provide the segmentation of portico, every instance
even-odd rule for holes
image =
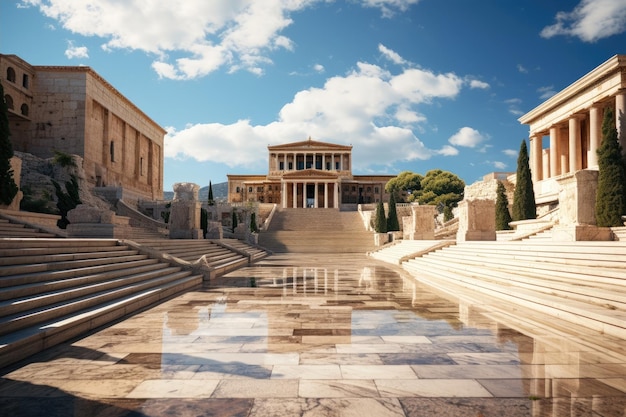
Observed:
[[[530,125],[530,134],[529,161],[538,204],[543,200],[549,200],[559,192],[555,187],[555,178],[584,169],[598,170],[597,150],[601,144],[602,136],[601,127],[605,109],[610,107],[616,111],[616,126],[622,147],[626,149],[626,55],[616,55],[605,62],[519,119],[520,123]]]

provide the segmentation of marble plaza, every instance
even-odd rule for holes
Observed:
[[[496,312],[510,307],[486,303],[479,309],[458,299],[443,298],[398,267],[358,254],[277,254],[253,265],[230,273],[200,290],[190,292],[69,343],[62,344],[4,371],[0,383],[0,414],[22,416],[311,416],[438,416],[505,417],[582,416],[607,417],[623,416],[626,405],[626,365],[622,340],[518,311],[519,321],[507,322]]]

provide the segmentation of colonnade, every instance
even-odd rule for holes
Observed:
[[[350,164],[350,152],[317,152],[313,151],[309,152],[296,151],[292,152],[281,152],[273,153],[269,159],[269,171],[289,171],[309,169],[314,169],[330,171],[347,171],[351,169]]]
[[[587,109],[556,121],[546,130],[531,133],[529,159],[533,183],[588,168],[594,169],[598,167],[597,151],[601,144],[602,138],[602,127],[604,112],[607,107],[614,107],[616,127],[621,145],[626,150],[626,90],[621,89],[615,95],[604,101],[592,103]],[[549,147],[544,150],[543,143],[544,136],[549,136]]]
[[[296,208],[300,207],[325,208],[339,208],[339,194],[338,183],[334,181],[313,180],[309,181],[297,180],[292,181],[283,179],[281,192],[282,198],[282,208]],[[310,198],[307,191],[309,185],[313,185],[314,191]]]

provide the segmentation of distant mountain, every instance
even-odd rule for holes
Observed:
[[[222,183],[212,184],[212,187],[214,200],[222,200],[226,201],[228,192],[228,185],[227,181]],[[207,201],[208,199],[209,186],[208,185],[199,189],[199,201]],[[174,191],[163,191],[163,200],[172,200],[174,197]]]

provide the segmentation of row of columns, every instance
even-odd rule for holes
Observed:
[[[567,127],[568,131],[567,142],[561,138],[560,131],[562,125],[553,125],[549,130],[549,145],[548,156],[544,158],[543,141],[543,132],[530,137],[530,164],[533,182],[539,181],[587,168],[593,168],[598,166],[597,151],[601,143],[602,137],[601,130],[604,106],[595,102],[589,109],[588,114],[576,114],[567,119]],[[620,90],[615,96],[615,104],[616,126],[623,148],[626,140],[626,124],[622,125],[622,119],[626,113],[626,91]],[[588,121],[588,129],[582,133],[581,124],[583,120]],[[588,139],[588,149],[583,149],[583,138]],[[584,156],[583,152],[588,152]]]
[[[319,154],[315,152],[287,152],[283,153],[276,153],[274,158],[275,164],[274,168],[270,167],[270,171],[275,170],[279,170],[279,164],[281,156],[282,156],[284,168],[283,171],[288,171],[288,156],[292,156],[292,160],[294,165],[293,170],[297,170],[297,156],[302,155],[304,159],[304,169],[306,169],[306,160],[308,156],[312,156],[313,160],[313,168],[315,168],[315,164],[317,157]],[[340,171],[349,170],[349,159],[350,153],[346,152],[337,154],[323,152],[325,153],[321,153],[322,161],[322,170],[326,170],[325,166],[326,164],[326,158],[329,157],[331,162],[331,170],[336,170]],[[339,157],[339,169],[335,168],[335,157]]]
[[[291,188],[292,202],[292,207],[297,209],[298,205],[297,194],[298,184],[302,184],[303,189],[302,198],[302,207],[307,208],[307,186],[310,184],[314,184],[314,208],[319,208],[319,184],[323,183],[324,208],[329,208],[329,191],[333,190],[333,204],[332,208],[339,208],[339,192],[337,182],[315,181],[308,182],[298,181],[283,181],[282,183],[282,190],[281,194],[282,202],[282,208],[288,208],[289,194],[289,188]]]

